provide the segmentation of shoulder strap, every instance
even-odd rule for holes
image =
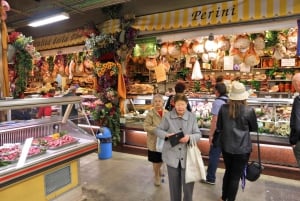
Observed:
[[[258,131],[257,133],[257,141],[258,155],[258,161],[261,168],[261,162],[260,149],[259,135]]]
[[[215,98],[223,101],[224,101],[226,104],[228,99],[223,98],[221,97],[220,97]]]

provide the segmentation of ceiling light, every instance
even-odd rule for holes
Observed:
[[[37,27],[53,23],[64,20],[69,19],[69,15],[70,14],[64,12],[54,15],[34,21],[28,24],[29,26],[33,27]]]

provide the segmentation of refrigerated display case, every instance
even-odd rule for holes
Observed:
[[[70,97],[40,98],[30,98],[14,100],[0,100],[0,111],[6,114],[8,120],[12,110],[20,110],[29,109],[46,106],[57,106],[68,105],[64,115],[57,114],[47,118],[23,120],[13,120],[0,122],[0,183],[1,199],[8,201],[19,200],[74,200],[79,199],[81,192],[79,177],[79,158],[90,153],[97,151],[98,145],[95,136],[93,135],[94,131],[84,130],[80,127],[78,127],[78,123],[85,125],[89,125],[84,116],[79,116],[72,119],[68,117],[74,104],[81,104],[82,98],[75,96]],[[74,193],[67,193],[72,191]]]
[[[261,150],[261,157],[265,167],[264,172],[285,177],[290,177],[290,173],[300,172],[294,157],[292,149],[289,143],[289,121],[293,100],[294,99],[281,98],[283,99],[275,98],[249,98],[246,103],[253,107],[257,115],[258,121]],[[216,97],[207,95],[200,98],[189,98],[189,102],[192,108],[192,112],[196,115],[199,127],[202,133],[203,137],[199,143],[199,147],[206,160],[209,152],[208,133],[210,126],[211,114],[210,114],[212,103]],[[127,115],[124,131],[124,146],[135,147],[138,149],[146,149],[146,139],[147,135],[143,128],[143,119],[138,116],[137,114],[135,118],[133,115]],[[253,151],[251,155],[251,160],[257,160],[256,133],[251,133],[251,137],[253,142]],[[137,98],[145,101],[149,97],[138,96]],[[283,169],[288,171],[278,171]],[[150,106],[146,105],[144,109]]]

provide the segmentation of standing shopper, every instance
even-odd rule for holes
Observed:
[[[291,146],[292,144],[293,151],[299,167],[300,167],[300,98],[299,94],[294,98],[290,120],[290,126],[291,130],[289,139]],[[293,76],[293,78],[292,83],[295,89],[298,93],[300,92],[300,73],[298,73]]]
[[[242,83],[235,81],[232,84],[231,91],[229,95],[229,104],[224,104],[220,109],[218,116],[217,125],[217,129],[221,131],[220,137],[223,157],[225,166],[225,171],[223,179],[222,192],[222,196],[220,200],[227,201],[234,201],[236,197],[238,191],[239,181],[246,165],[249,159],[250,154],[252,150],[252,146],[251,142],[250,131],[256,131],[258,130],[256,114],[252,108],[246,105],[246,100],[249,95]]]
[[[175,95],[173,95],[171,94],[168,99],[165,107],[166,110],[171,111],[174,107],[174,96],[179,93],[184,93],[186,88],[185,83],[180,81],[176,83],[175,88]],[[187,110],[190,111],[191,111],[191,107],[189,103],[187,105]]]
[[[153,107],[148,113],[145,119],[144,124],[144,129],[147,133],[147,139],[148,157],[148,161],[152,162],[153,164],[154,176],[155,180],[154,183],[156,186],[160,186],[161,182],[160,174],[161,172],[162,160],[162,156],[161,152],[158,152],[156,148],[157,138],[157,137],[154,133],[155,130],[161,121],[161,120],[164,115],[164,114],[169,111],[163,109],[164,103],[164,101],[162,95],[158,94],[156,94],[153,98],[152,103],[153,101]]]
[[[212,116],[211,124],[209,134],[209,145],[210,143],[209,159],[207,171],[206,181],[203,182],[209,184],[213,185],[215,184],[216,176],[216,171],[218,166],[219,160],[221,153],[221,147],[216,146],[212,144],[212,141],[213,135],[216,129],[216,124],[219,110],[221,106],[227,102],[228,98],[229,97],[225,94],[227,93],[226,86],[224,83],[217,83],[215,86],[215,94],[217,98],[216,99],[213,103],[211,112]]]
[[[198,127],[197,121],[195,115],[187,110],[188,98],[183,94],[176,94],[174,97],[175,108],[170,112],[165,115],[162,121],[155,131],[156,135],[165,140],[162,152],[162,159],[167,165],[168,177],[169,181],[170,199],[172,201],[182,201],[182,190],[183,192],[183,201],[192,201],[193,192],[194,186],[194,182],[185,183],[185,172],[187,149],[187,144],[191,141],[195,142],[199,141],[201,137],[201,133]],[[172,147],[169,138],[176,133],[181,131],[184,133],[184,137],[179,140],[180,143]]]

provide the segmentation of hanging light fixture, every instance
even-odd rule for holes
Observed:
[[[194,80],[199,80],[203,79],[203,76],[201,71],[200,64],[198,60],[199,59],[196,59],[193,69],[191,79]]]
[[[34,27],[44,26],[45,25],[50,24],[61,21],[68,19],[69,19],[69,14],[64,12],[54,15],[44,18],[34,21],[28,24],[29,26]]]

